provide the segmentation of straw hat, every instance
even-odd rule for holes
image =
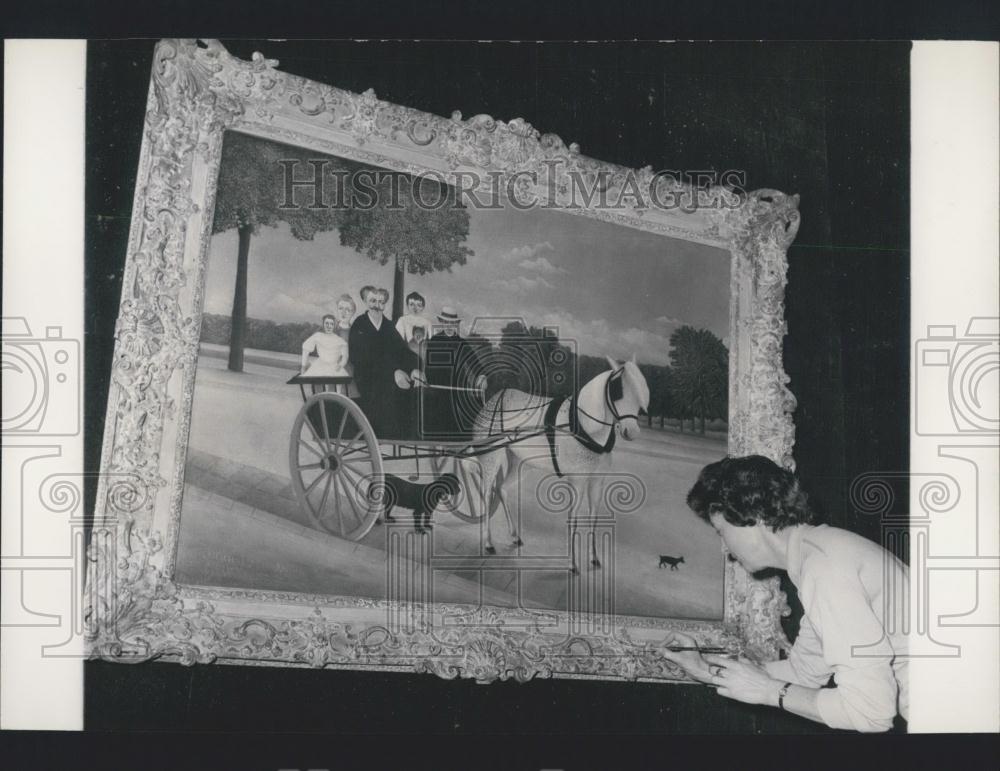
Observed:
[[[457,323],[461,321],[461,317],[457,313],[453,307],[449,306],[443,306],[442,311],[437,316],[437,321],[443,323]]]

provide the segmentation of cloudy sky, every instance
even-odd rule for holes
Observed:
[[[452,272],[407,277],[406,291],[417,290],[428,299],[427,316],[436,314],[442,305],[452,305],[469,321],[477,317],[521,317],[531,326],[555,325],[561,339],[574,339],[580,353],[627,358],[635,352],[641,362],[669,364],[669,336],[681,323],[709,329],[728,343],[729,293],[729,254],[719,249],[683,242],[562,212],[501,210],[470,211],[470,234],[467,244],[475,253],[465,266],[457,266]],[[312,241],[296,241],[283,223],[276,228],[263,228],[251,241],[248,277],[248,316],[280,322],[315,321],[334,308],[337,295],[349,291],[359,304],[358,289],[368,283],[392,288],[392,267],[379,265],[349,248],[340,246],[338,232],[321,233]],[[227,315],[231,312],[237,247],[235,230],[214,236],[210,246],[205,311]],[[484,332],[494,331],[505,322],[479,323]]]

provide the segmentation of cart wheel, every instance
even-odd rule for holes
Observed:
[[[447,511],[465,522],[474,523],[484,520],[487,502],[484,498],[482,490],[483,486],[481,466],[473,459],[466,459],[453,455],[442,455],[431,459],[437,475],[447,472],[452,473],[459,479],[462,491],[457,501],[442,505],[442,511]]]
[[[290,439],[289,459],[291,483],[300,506],[321,530],[352,541],[362,539],[382,515],[385,507],[384,482],[382,459],[377,441],[370,424],[358,406],[351,399],[335,393],[324,392],[315,394],[307,399],[295,418]]]

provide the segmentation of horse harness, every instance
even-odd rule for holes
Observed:
[[[544,413],[542,428],[522,435],[516,428],[511,439],[504,423],[504,413],[509,412],[521,413],[528,410],[538,409],[541,404],[514,410],[503,409],[504,394],[507,389],[499,390],[489,421],[488,437],[494,437],[494,441],[486,445],[463,449],[459,456],[465,458],[475,457],[493,452],[502,447],[531,439],[544,433],[548,441],[552,463],[557,476],[564,476],[557,461],[555,445],[555,432],[569,429],[569,433],[585,448],[597,454],[611,453],[615,445],[616,434],[613,428],[627,418],[640,416],[631,414],[622,415],[617,411],[616,402],[623,398],[622,367],[612,373],[605,386],[605,403],[614,419],[608,422],[587,413],[578,403],[578,393],[569,398],[569,423],[556,425],[558,414],[567,397],[557,397],[549,400]],[[600,424],[612,427],[609,437],[603,445],[596,442],[579,424],[578,411]],[[413,454],[413,458],[438,457],[441,452],[431,452],[424,454]]]
[[[614,418],[611,422],[602,420],[586,412],[578,403],[578,392],[570,397],[569,410],[569,432],[584,448],[597,454],[610,453],[614,448],[617,436],[614,427],[625,419],[639,416],[631,414],[621,415],[614,404],[623,398],[623,368],[619,368],[612,373],[605,386],[605,403]],[[560,477],[564,476],[558,463],[555,445],[555,434],[557,427],[555,422],[561,407],[567,397],[557,397],[550,402],[544,414],[543,423],[552,462],[556,475]],[[608,438],[603,445],[595,441],[579,424],[579,411],[599,424],[611,427]]]

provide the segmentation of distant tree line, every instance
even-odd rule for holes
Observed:
[[[728,421],[728,351],[721,339],[708,330],[682,325],[671,336],[670,365],[639,364],[650,390],[650,402],[646,420],[650,427],[656,419],[662,429],[668,420],[675,421],[682,432],[688,420],[692,431],[705,432],[707,421]],[[606,358],[579,354],[572,347],[561,342],[553,330],[526,325],[515,321],[502,328],[499,343],[489,356],[489,388],[491,392],[507,387],[553,396],[567,396],[608,368]],[[487,348],[491,343],[485,338],[479,338]]]
[[[303,342],[312,334],[321,329],[319,323],[279,323],[247,317],[244,343],[247,348],[286,353],[301,354]],[[231,320],[229,316],[205,313],[202,320],[201,342],[228,346],[230,344]]]
[[[683,325],[671,334],[670,366],[639,363],[650,390],[650,402],[646,421],[651,427],[655,419],[662,429],[668,421],[675,421],[682,432],[687,420],[692,431],[705,432],[707,421],[726,421],[728,417],[728,351],[722,341],[708,330]],[[467,338],[479,361],[480,372],[488,378],[488,396],[505,387],[551,396],[567,396],[608,368],[606,358],[578,354],[573,347],[564,343],[549,329],[526,325],[515,321],[503,327],[499,340],[471,333]],[[303,341],[321,327],[314,323],[283,323],[247,318],[245,343],[248,348],[300,355]],[[230,339],[230,317],[207,313],[203,317],[201,341],[228,346]]]

